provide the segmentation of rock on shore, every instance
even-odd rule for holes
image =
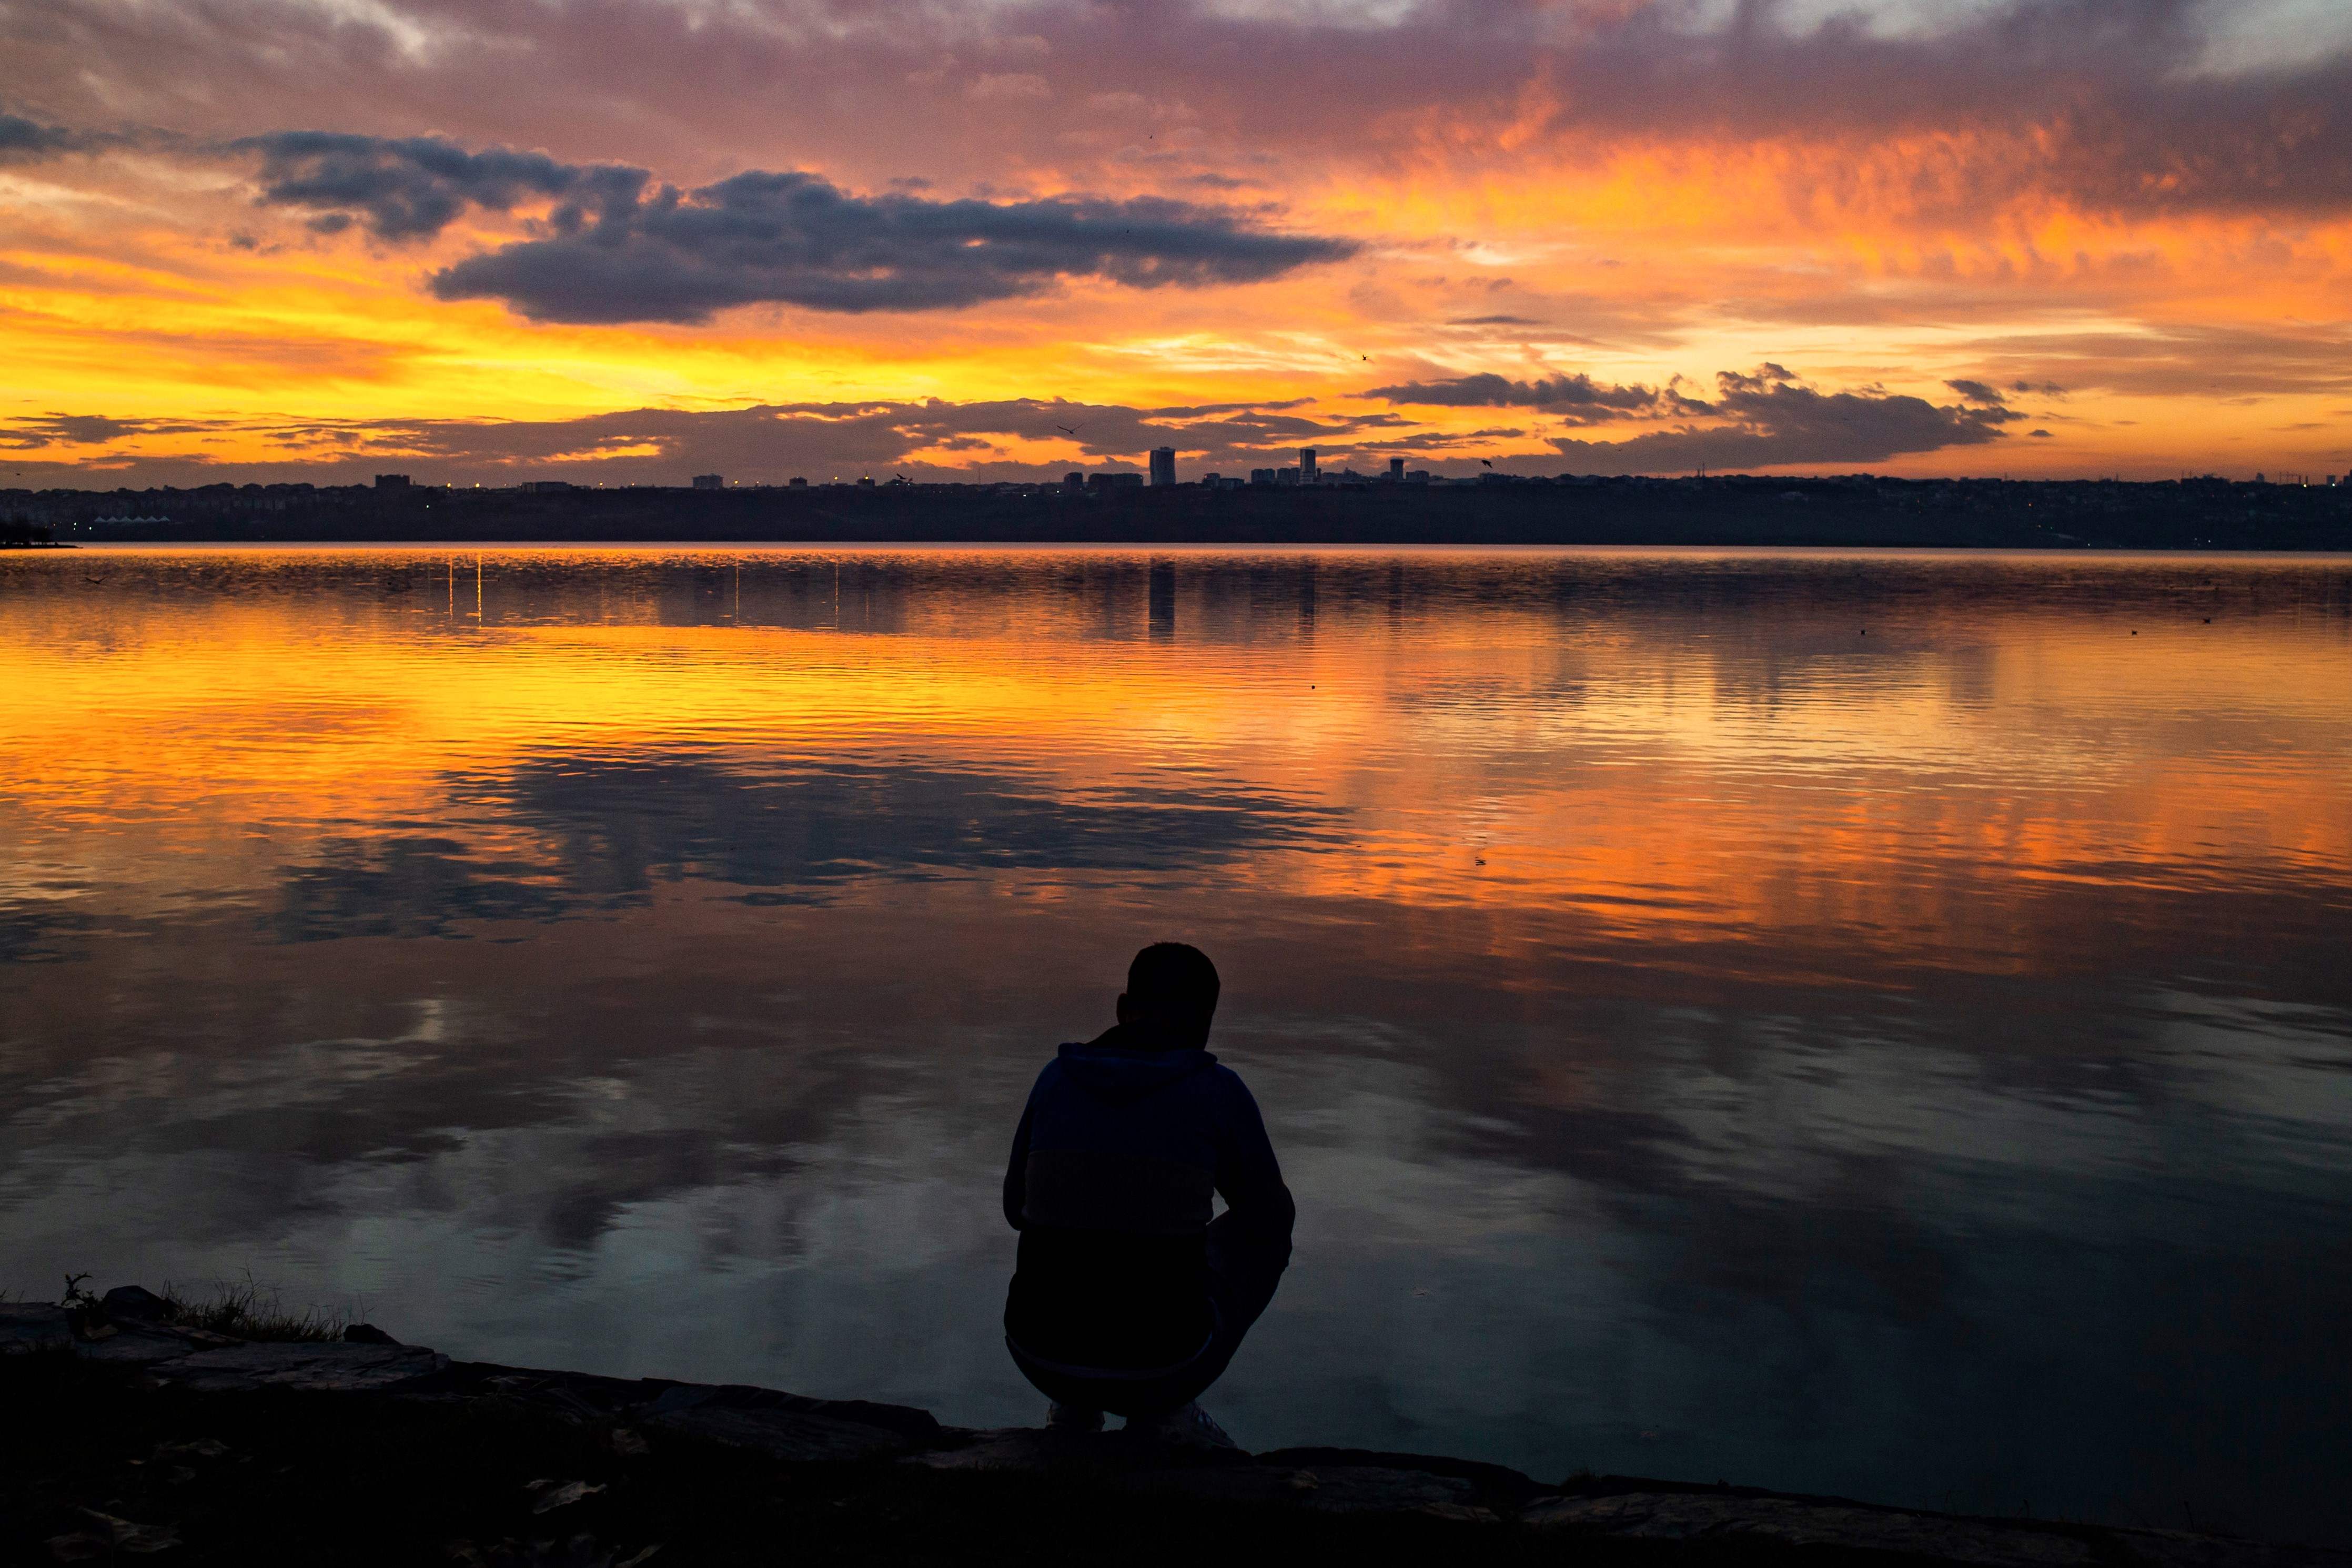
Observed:
[[[1546,1540],[1579,1552],[1868,1552],[1979,1568],[2352,1568],[2352,1553],[2172,1532],[1927,1512],[1852,1501],[1627,1478],[1580,1477],[1549,1488],[1505,1467],[1437,1457],[1304,1448],[1257,1454],[1168,1445],[1136,1433],[950,1427],[921,1409],[870,1402],[823,1400],[755,1387],[613,1378],[463,1362],[360,1324],[341,1343],[251,1343],[174,1323],[161,1300],[131,1286],[73,1315],[55,1306],[0,1305],[0,1352],[35,1352],[128,1379],[122,1397],[339,1396],[302,1408],[348,1427],[367,1424],[369,1412],[421,1409],[592,1436],[602,1449],[625,1458],[667,1444],[720,1450],[814,1475],[895,1473],[918,1489],[920,1476],[1023,1479],[1178,1506],[1233,1508],[1300,1520],[1411,1517],[1461,1531],[1460,1552],[1486,1558],[1510,1542],[1512,1556]],[[83,1536],[112,1552],[165,1549],[129,1545],[121,1531],[155,1530],[105,1508],[81,1509],[102,1524],[54,1538],[68,1560]],[[605,1490],[583,1479],[564,1507]],[[532,1506],[559,1494],[551,1477]]]

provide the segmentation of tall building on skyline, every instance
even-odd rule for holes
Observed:
[[[1318,484],[1317,448],[1302,446],[1299,450],[1299,461],[1298,465],[1299,483],[1307,485]]]
[[[1173,486],[1176,483],[1175,467],[1176,452],[1172,446],[1162,446],[1150,449],[1149,459],[1150,484],[1153,487]]]

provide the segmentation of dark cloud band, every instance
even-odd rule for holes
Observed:
[[[2002,438],[2005,426],[2026,417],[2007,406],[2004,394],[1982,381],[1957,380],[1947,383],[1963,401],[1943,406],[1915,396],[1873,391],[1822,392],[1779,364],[1768,362],[1751,372],[1720,371],[1714,402],[1687,395],[1677,387],[1609,386],[1580,373],[1519,382],[1487,373],[1376,389],[1368,394],[1400,403],[1450,407],[1522,407],[1559,414],[1570,426],[1634,418],[1681,418],[1689,423],[1611,443],[1559,435],[1550,444],[1580,468],[1609,473],[1684,472],[1702,466],[1729,470],[1819,464],[1868,464],[1912,454],[1984,444]]]
[[[1292,462],[1298,445],[1316,445],[1329,469],[1400,455],[1442,469],[1477,471],[1481,456],[1545,438],[1558,456],[1496,457],[1496,465],[1521,472],[1651,473],[1861,464],[1999,441],[2024,414],[2000,404],[1936,404],[1916,396],[1866,391],[1821,392],[1769,363],[1752,373],[1722,372],[1712,402],[1667,392],[1647,413],[1672,411],[1685,423],[1615,442],[1591,442],[1516,426],[1464,432],[1432,429],[1399,413],[1324,411],[1281,402],[1152,408],[1026,399],[953,403],[943,400],[780,404],[713,411],[644,409],[555,421],[345,421],[237,428],[283,452],[288,464],[414,466],[443,480],[502,482],[550,475],[616,483],[671,483],[698,468],[756,481],[919,470],[927,478],[1034,479],[1058,476],[1070,464],[1020,457],[1022,444],[1068,442],[1089,462],[1137,463],[1150,447],[1174,446],[1190,469],[1235,473]],[[0,429],[0,444],[24,450],[196,428],[55,413]],[[127,457],[110,460],[157,472],[186,459]]]
[[[499,148],[474,153],[439,137],[384,138],[299,130],[250,137],[231,143],[232,150],[262,154],[258,198],[263,204],[308,210],[314,228],[334,233],[357,222],[381,239],[407,240],[436,235],[469,205],[504,212],[529,199],[567,196],[593,182],[626,182],[630,194],[649,177],[641,170],[566,165],[543,153]]]
[[[570,322],[700,321],[727,307],[770,302],[835,312],[938,310],[1037,293],[1063,278],[1098,277],[1132,287],[1199,287],[1262,281],[1310,264],[1344,258],[1359,248],[1351,240],[1264,233],[1223,212],[1165,200],[930,201],[910,195],[854,196],[811,174],[748,172],[687,193],[667,186],[584,216],[570,207],[558,212],[556,235],[515,244],[459,263],[435,277],[433,289],[443,299],[497,298],[532,319]]]
[[[36,160],[75,149],[81,140],[76,133],[60,127],[47,125],[18,115],[0,113],[0,162]]]
[[[1097,277],[1131,287],[1200,287],[1262,281],[1310,264],[1344,258],[1359,249],[1349,239],[1269,233],[1224,210],[1161,199],[934,200],[906,193],[860,197],[805,172],[749,172],[690,191],[654,183],[647,171],[619,164],[569,165],[540,152],[498,148],[471,152],[440,137],[394,139],[298,131],[241,140],[232,149],[260,155],[259,201],[310,213],[311,228],[331,233],[356,225],[385,241],[435,236],[470,207],[503,213],[537,202],[552,202],[541,234],[456,263],[434,276],[431,288],[442,299],[498,298],[530,319],[575,323],[698,322],[731,307],[772,302],[831,312],[946,310],[1041,292],[1063,278]]]
[[[2003,439],[2006,426],[2027,416],[2000,405],[1939,405],[1916,396],[1869,392],[1824,392],[1804,385],[1779,366],[1768,365],[1755,374],[1722,373],[1717,378],[1721,395],[1711,403],[1696,403],[1714,423],[1649,432],[1617,443],[1556,437],[1552,445],[1580,470],[1609,473],[1685,472],[1701,467],[1727,471],[1801,465],[1865,465],[1903,455],[1981,445]]]
[[[1488,372],[1436,382],[1421,382],[1372,389],[1364,394],[1401,404],[1444,407],[1507,407],[1534,409],[1559,415],[1571,423],[1596,423],[1622,419],[1703,411],[1706,405],[1690,401],[1673,386],[1614,385],[1595,382],[1588,373],[1580,372],[1521,382]]]

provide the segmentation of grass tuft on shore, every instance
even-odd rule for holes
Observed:
[[[170,1311],[169,1322],[249,1341],[273,1343],[320,1343],[340,1341],[350,1320],[343,1314],[311,1305],[298,1312],[286,1306],[276,1289],[266,1290],[248,1278],[241,1282],[216,1281],[207,1294],[196,1294],[167,1282],[159,1293]]]

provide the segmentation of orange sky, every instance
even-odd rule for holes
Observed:
[[[675,483],[706,464],[751,480],[840,465],[1009,476],[1139,460],[1166,438],[1195,472],[1314,443],[1340,461],[1399,455],[1442,471],[1685,471],[1692,466],[2024,475],[2340,474],[2352,457],[2352,19],[2291,0],[2150,5],[2127,20],[2087,1],[1862,5],[1230,0],[1104,11],[1055,2],[942,15],[801,1],[728,8],[669,0],[524,7],[430,0],[224,0],[195,19],[111,0],[0,12],[0,451],[5,485],[356,477],[395,458],[425,478],[490,482],[538,474]],[[557,246],[564,196],[420,172],[405,138],[467,157],[539,150],[551,169],[643,171],[621,248]],[[751,171],[804,172],[837,193],[850,228],[664,238],[652,214],[666,181],[707,216],[711,182]],[[1069,246],[969,298],[956,249],[914,256],[909,235],[977,201],[1075,224]],[[1244,261],[1152,287],[1089,248],[1150,213],[1180,231],[1145,266],[1274,235],[1334,243],[1296,264]],[[860,442],[829,444],[803,413],[750,444],[687,419],[654,430],[572,423],[648,410],[691,413],[842,402],[883,410]],[[359,138],[374,192],[325,192],[320,166],[276,167],[265,138],[320,130]],[[1469,376],[1678,394],[1603,407],[1413,396]],[[457,298],[436,278],[483,256],[541,263],[538,281]],[[934,398],[951,405],[1065,400],[1116,414],[944,413],[919,430],[891,412]],[[604,263],[641,269],[599,286],[600,320],[549,319],[574,282],[547,271]],[[920,268],[946,299],[841,309],[828,297]],[[685,270],[739,302],[663,319],[660,290]],[[386,180],[450,205],[406,230],[387,219]],[[1735,404],[1717,375],[1769,366],[1764,394]],[[854,227],[877,214],[912,227],[877,239]]]

